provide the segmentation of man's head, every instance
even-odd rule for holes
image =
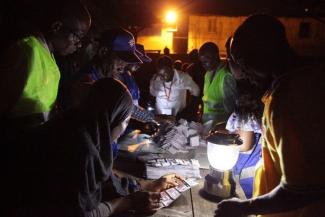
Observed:
[[[41,5],[44,5],[43,17],[39,17],[38,19],[45,19],[40,21],[40,28],[43,33],[53,49],[54,52],[60,55],[67,55],[71,54],[81,47],[81,42],[83,38],[87,33],[90,27],[91,23],[91,18],[89,13],[85,6],[77,0],[73,0],[65,2],[60,0],[53,2],[46,2],[46,4],[42,3]]]
[[[183,64],[181,60],[175,60],[173,66],[175,69],[181,71],[182,69],[182,64]]]
[[[198,49],[193,49],[192,51],[188,53],[188,56],[190,63],[197,63],[199,60],[199,54]]]
[[[165,81],[167,82],[172,80],[174,75],[173,61],[170,57],[166,56],[162,56],[157,60],[156,67],[158,75]]]
[[[219,52],[219,48],[218,47],[215,43],[211,42],[206,42],[208,43],[203,44],[199,50],[199,58],[201,62],[203,67],[208,71],[211,71],[216,70],[220,62]]]
[[[274,17],[266,15],[252,15],[244,21],[242,25],[238,27],[231,42],[230,49],[230,54],[232,59],[241,69],[245,78],[246,78],[252,83],[260,87],[265,89],[269,88],[273,80],[286,70],[286,69],[291,51],[289,44],[286,37],[285,29],[282,23]]]
[[[135,65],[142,63],[142,62],[136,51],[135,43],[133,35],[129,32],[121,28],[116,28],[107,30],[102,33],[99,45],[98,56],[100,60],[101,68],[103,68],[105,72],[105,76],[109,77],[113,77],[117,78],[120,74],[124,72],[125,67],[129,64],[137,66]]]

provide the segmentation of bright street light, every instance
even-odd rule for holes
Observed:
[[[176,12],[171,10],[170,10],[166,12],[165,19],[166,23],[170,24],[174,24],[176,22],[177,16]]]

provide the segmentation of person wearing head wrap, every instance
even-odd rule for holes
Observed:
[[[92,86],[86,99],[81,103],[80,107],[67,111],[58,116],[41,127],[36,139],[23,150],[22,163],[16,170],[23,179],[23,182],[19,182],[11,199],[18,202],[11,205],[17,216],[68,216],[87,216],[95,217],[108,216],[133,210],[137,212],[153,212],[159,207],[159,193],[149,192],[154,191],[158,192],[165,187],[166,181],[161,179],[142,186],[142,190],[147,190],[147,192],[140,191],[127,195],[120,194],[121,190],[116,184],[111,192],[103,186],[113,178],[112,168],[113,164],[112,148],[111,143],[116,140],[125,129],[130,117],[133,105],[130,94],[122,83],[111,78],[106,78],[98,81]],[[118,194],[115,198],[106,195]]]

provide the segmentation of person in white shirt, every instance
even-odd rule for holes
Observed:
[[[196,110],[191,106],[194,106],[198,100],[198,97],[200,93],[200,90],[198,86],[187,73],[182,72],[177,70],[173,68],[173,62],[171,58],[167,56],[163,56],[158,59],[156,66],[157,73],[153,77],[150,82],[150,92],[156,99],[156,113],[158,114],[171,115],[175,116],[184,110],[186,103],[187,89],[192,96],[192,103],[189,104],[187,110]]]

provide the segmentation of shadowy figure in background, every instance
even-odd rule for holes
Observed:
[[[170,55],[170,49],[167,47],[166,46],[163,50],[163,54],[166,55]]]
[[[173,66],[176,70],[181,71],[183,70],[181,70],[182,66],[182,61],[180,60],[175,60]]]
[[[181,67],[181,71],[187,73],[187,69],[189,65],[189,63],[185,62],[184,62]]]

